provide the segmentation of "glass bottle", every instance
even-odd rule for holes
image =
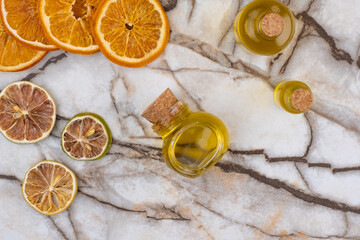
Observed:
[[[309,109],[312,105],[313,101],[313,96],[310,87],[304,83],[300,81],[281,81],[276,87],[274,91],[274,100],[276,104],[280,106],[288,112],[295,114],[303,113]]]
[[[143,112],[142,116],[153,124],[152,129],[163,138],[163,146],[162,150],[164,159],[168,166],[180,174],[187,177],[197,177],[201,175],[212,166],[219,161],[228,149],[229,143],[229,135],[226,127],[220,119],[209,113],[201,112],[191,112],[187,104],[176,98],[169,88],[164,92]]]
[[[293,37],[295,31],[294,18],[290,10],[282,3],[276,0],[254,0],[238,13],[233,25],[234,35],[237,42],[256,54],[267,55],[273,55],[280,52],[289,44]]]

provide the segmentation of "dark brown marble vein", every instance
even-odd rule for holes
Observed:
[[[349,63],[350,64],[352,64],[354,60],[352,58],[350,54],[344,50],[337,47],[334,38],[328,34],[324,28],[312,17],[306,12],[303,12],[296,15],[296,18],[300,19],[302,21],[307,25],[313,27],[313,28],[319,35],[322,38],[327,42],[330,48],[331,52],[331,54],[336,60],[341,61],[345,61]]]
[[[162,204],[151,207],[155,212],[157,214],[154,216],[149,215],[147,211],[145,210],[138,210],[130,209],[118,206],[110,202],[105,201],[98,198],[94,196],[84,192],[80,189],[77,192],[100,203],[104,205],[106,205],[116,209],[122,211],[140,214],[146,214],[146,218],[155,220],[159,221],[163,220],[182,221],[191,221],[191,219],[186,218],[181,215],[180,213],[176,212],[173,208],[169,208],[165,207],[166,206]]]
[[[270,157],[266,154],[264,154],[266,161],[270,163],[281,162],[286,162],[303,163],[307,163],[307,160],[303,157]]]
[[[263,155],[264,153],[264,149],[247,150],[237,150],[229,149],[228,151],[233,154],[249,155]]]
[[[322,168],[332,168],[331,164],[327,163],[308,163],[308,167],[311,168],[315,167]]]
[[[232,32],[234,23],[235,22],[231,21],[229,26],[226,29],[222,35],[218,44],[217,47],[221,47],[220,46],[225,38],[229,33],[230,32]],[[236,17],[236,16],[240,10],[240,1],[237,1],[237,12],[236,10],[235,15],[233,15],[231,19],[235,19]]]
[[[55,222],[52,217],[53,216],[48,216],[48,220],[49,218],[50,220],[57,231],[61,236],[63,239],[67,240],[71,239],[70,238],[66,236],[66,235],[62,230]]]
[[[75,239],[78,239],[78,233],[74,223],[72,219],[71,213],[70,209],[71,211],[71,204],[70,207],[66,210],[68,214],[69,221],[73,229],[73,234],[74,232]]]
[[[350,206],[346,204],[327,199],[319,196],[315,195],[308,194],[285,183],[277,179],[269,178],[251,169],[246,168],[243,166],[236,164],[227,162],[223,163],[224,162],[220,162],[215,165],[225,172],[229,173],[233,172],[247,175],[256,180],[269,186],[271,186],[277,189],[282,189],[288,192],[293,195],[293,196],[306,202],[319,205],[344,212],[352,212],[360,215],[360,208]]]
[[[307,181],[299,168],[297,164],[298,163],[295,163],[293,164],[301,178],[304,183],[309,191],[311,191],[310,187]]]
[[[58,114],[56,116],[56,120],[60,120],[69,121],[70,119],[70,118],[63,116],[62,116]]]
[[[344,172],[359,171],[360,171],[360,166],[356,166],[354,167],[337,168],[333,168],[332,171],[334,174]]]
[[[186,35],[180,33],[172,32],[170,39],[171,43],[185,47],[203,56],[204,57],[209,59],[225,67],[231,67],[232,63],[231,62],[225,54],[220,50],[214,47],[207,43],[205,43],[199,40]]]
[[[3,179],[8,180],[21,182],[20,179],[19,180],[16,176],[12,175],[6,175],[0,174],[0,179]]]
[[[198,110],[203,111],[203,109],[200,104],[199,101],[196,100],[190,93],[180,82],[175,75],[175,71],[174,73],[170,68],[170,67],[166,60],[165,63],[166,67],[167,65],[168,70],[171,74],[174,80],[187,95],[189,96],[196,106]]]
[[[37,75],[43,72],[48,66],[52,64],[56,64],[56,63],[64,58],[65,58],[68,56],[64,53],[62,53],[56,56],[52,57],[46,61],[44,65],[38,69],[39,71],[34,72],[30,73],[22,79],[20,80],[26,81],[30,81],[36,77],[37,77]]]
[[[304,34],[306,27],[305,29],[305,24],[302,28],[301,32],[300,33],[297,37],[295,41],[295,44],[290,54],[280,69],[279,74],[281,74],[285,73],[286,70],[289,63],[293,56],[295,51],[297,48],[299,41],[303,38],[303,34]]]
[[[144,210],[137,210],[129,209],[115,205],[109,202],[107,202],[103,200],[101,200],[94,196],[84,192],[80,189],[78,189],[78,193],[82,194],[87,197],[92,199],[104,205],[106,205],[116,209],[119,210],[127,212],[140,213],[146,213],[146,211]]]
[[[192,17],[196,4],[196,0],[189,0],[191,3],[191,7],[188,18],[188,23],[189,23]]]

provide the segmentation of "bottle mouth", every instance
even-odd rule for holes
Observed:
[[[188,114],[189,112],[189,108],[187,104],[186,104],[181,100],[180,100],[169,109],[169,114],[165,116],[160,119],[155,123],[154,123],[152,127],[153,131],[164,138],[172,131],[181,123],[181,118],[185,118]]]
[[[268,37],[272,38],[280,36],[284,30],[284,26],[285,26],[282,16],[277,13],[267,13],[269,14],[265,14],[261,19],[259,25],[259,27],[262,33],[266,35]]]
[[[303,88],[302,88],[295,90],[291,95],[290,100],[292,107],[298,111],[303,112],[307,111],[312,106],[313,100],[313,96],[310,90]]]

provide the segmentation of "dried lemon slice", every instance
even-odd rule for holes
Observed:
[[[67,209],[73,201],[77,192],[77,182],[75,174],[67,167],[60,162],[50,161],[41,161],[34,166],[26,173],[22,187],[22,191],[24,198],[29,205],[41,214],[48,215],[55,215]]]
[[[101,158],[106,155],[111,145],[112,139],[111,132],[107,124],[104,119],[100,116],[96,114],[92,113],[80,113],[72,118],[65,127],[62,133],[61,142],[63,150],[67,155],[76,160],[96,160]]]
[[[0,132],[9,140],[15,143],[24,144],[34,143],[42,140],[48,137],[55,124],[56,116],[56,107],[53,99],[47,91],[41,87],[33,83],[26,81],[18,81],[10,84],[3,89],[0,94]]]

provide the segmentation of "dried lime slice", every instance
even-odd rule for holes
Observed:
[[[65,153],[72,158],[76,160],[96,160],[101,158],[106,155],[111,145],[112,137],[110,129],[104,119],[100,116],[96,114],[92,113],[81,113],[74,116],[67,124],[64,129],[62,133],[61,140],[62,148]]]
[[[69,207],[75,198],[77,191],[77,180],[75,174],[67,167],[61,163],[47,160],[48,161],[42,161],[33,166],[26,174],[24,180],[22,187],[22,191],[24,198],[29,205],[41,214],[48,215],[54,215],[63,211]]]
[[[55,124],[56,116],[56,108],[54,100],[46,90],[36,84],[26,81],[18,81],[10,84],[3,89],[0,94],[0,132],[9,140],[15,143],[26,144],[35,143],[48,137]]]

